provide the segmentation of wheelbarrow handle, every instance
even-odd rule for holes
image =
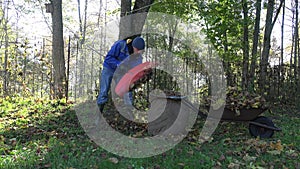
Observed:
[[[177,100],[181,100],[187,97],[188,96],[173,96],[175,95],[167,96],[160,96],[152,94],[150,95],[157,97],[155,98],[166,99]]]
[[[283,130],[277,127],[274,127],[263,124],[258,122],[250,121],[249,124],[251,124],[261,127],[275,131],[280,131]]]

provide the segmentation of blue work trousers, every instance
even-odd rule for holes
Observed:
[[[108,68],[105,67],[104,66],[101,74],[100,85],[100,90],[99,95],[97,99],[97,103],[98,105],[106,103],[108,100],[108,92],[110,89],[111,83],[114,75],[114,71]],[[127,92],[129,93],[125,93],[123,97],[125,106],[126,105],[132,105],[133,100],[132,96],[132,92]],[[118,79],[116,83],[122,78],[120,77],[116,78]]]

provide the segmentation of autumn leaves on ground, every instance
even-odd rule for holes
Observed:
[[[0,99],[1,104],[0,109],[0,168],[76,168],[80,169],[85,168],[147,168],[151,169],[168,168],[300,168],[300,133],[299,129],[300,121],[300,113],[294,110],[292,106],[279,105],[270,112],[265,112],[264,115],[270,117],[276,125],[282,129],[281,133],[277,131],[271,139],[264,139],[254,138],[250,136],[247,123],[229,122],[221,122],[210,140],[201,145],[198,139],[198,135],[203,124],[204,120],[199,118],[193,128],[193,129],[183,141],[172,149],[162,154],[148,158],[136,159],[124,158],[110,153],[98,146],[85,134],[78,121],[72,104],[61,101],[50,101],[46,99],[23,98],[17,97],[8,97],[4,99]],[[129,129],[124,126],[124,130]]]

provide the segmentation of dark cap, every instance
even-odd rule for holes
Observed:
[[[145,42],[143,38],[139,37],[137,37],[133,40],[132,45],[132,46],[138,49],[139,50],[144,50],[145,46]]]

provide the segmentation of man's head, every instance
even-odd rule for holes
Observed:
[[[145,43],[144,39],[140,37],[137,37],[133,40],[132,45],[134,49],[134,53],[139,53],[139,51],[141,51],[145,49]]]

